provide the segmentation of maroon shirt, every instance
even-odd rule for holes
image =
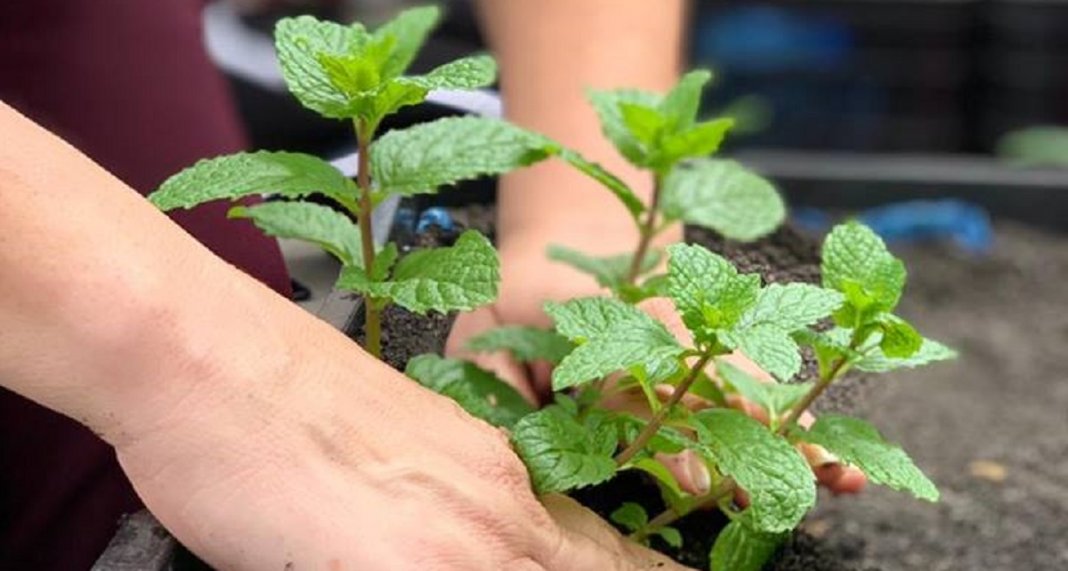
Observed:
[[[4,0],[0,5],[0,98],[60,135],[143,194],[156,188],[167,176],[203,157],[241,150],[246,144],[225,84],[206,57],[200,34],[200,0]],[[139,508],[140,503],[116,462],[113,450],[81,426],[0,388],[0,569],[75,571],[88,568],[106,546],[121,515]],[[289,279],[276,242],[266,238],[248,223],[226,220],[227,204],[214,204],[174,215],[174,219],[213,251],[283,294],[289,294]],[[210,295],[211,284],[204,284],[204,295]]]

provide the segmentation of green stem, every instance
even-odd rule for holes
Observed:
[[[826,389],[840,376],[844,374],[848,360],[846,357],[841,357],[834,365],[826,376],[822,377],[810,391],[797,403],[792,408],[787,416],[779,426],[776,432],[779,435],[785,435],[801,416]]]
[[[639,242],[630,266],[627,276],[626,283],[630,285],[636,285],[651,243],[657,232],[657,221],[659,212],[660,190],[660,177],[657,177],[657,181],[654,187],[650,205],[646,213],[646,217],[639,229]]]
[[[667,401],[645,426],[635,439],[621,452],[615,458],[617,465],[622,466],[631,460],[637,453],[641,451],[648,442],[656,433],[664,422],[674,406],[678,404],[708,363],[713,357],[713,351],[706,351],[700,358],[690,371],[686,378],[677,386]]]
[[[370,143],[374,135],[374,129],[365,120],[356,120],[355,125],[358,149],[357,185],[360,191],[358,217],[358,224],[361,235],[363,262],[365,269],[369,275],[375,259],[375,248],[372,222],[373,206],[370,176]],[[376,299],[364,295],[365,325],[365,349],[377,358],[381,358],[381,305]]]
[[[691,509],[680,512],[673,509],[667,509],[656,516],[640,529],[630,534],[628,538],[636,542],[640,542],[656,532],[695,511],[717,504],[723,499],[734,493],[736,487],[730,478],[725,478],[716,488],[694,499]]]

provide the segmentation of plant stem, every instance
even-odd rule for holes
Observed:
[[[830,385],[843,371],[847,361],[846,357],[842,357],[836,362],[834,366],[827,375],[819,380],[815,386],[795,405],[776,431],[777,435],[785,435],[788,430],[794,425],[801,416],[812,404]]]
[[[639,242],[628,272],[626,284],[635,285],[643,267],[645,258],[652,240],[656,236],[660,194],[660,180],[658,176],[654,187],[651,202],[646,214],[646,218],[639,228]]]
[[[658,431],[673,407],[679,403],[713,356],[713,351],[706,351],[700,358],[690,371],[686,378],[677,386],[668,400],[645,426],[635,439],[621,452],[614,458],[618,466],[624,465],[638,453]]]
[[[364,267],[369,274],[375,258],[375,248],[372,223],[373,203],[370,176],[370,143],[374,135],[374,128],[370,128],[365,120],[357,120],[355,124],[358,152],[357,184],[360,190],[358,218],[358,225],[361,233],[362,251]],[[365,349],[377,358],[381,358],[381,309],[378,300],[364,295],[365,325]]]
[[[735,491],[734,482],[729,478],[724,478],[717,488],[695,498],[692,508],[684,512],[678,512],[673,509],[668,509],[662,512],[649,521],[643,528],[631,533],[628,537],[631,541],[639,542],[667,526],[693,512],[715,504]]]

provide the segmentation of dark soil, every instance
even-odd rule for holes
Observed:
[[[866,416],[888,436],[901,444],[942,489],[941,503],[929,505],[883,489],[870,488],[858,498],[825,499],[807,525],[830,544],[864,542],[863,562],[888,570],[1068,570],[1068,357],[1068,236],[1046,233],[1018,225],[998,224],[994,251],[986,258],[969,258],[948,247],[929,247],[900,250],[910,270],[910,282],[899,311],[926,334],[957,348],[962,356],[957,362],[879,377],[877,391],[865,402]]]

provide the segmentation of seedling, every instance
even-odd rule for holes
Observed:
[[[694,343],[683,344],[659,322],[631,304],[616,298],[587,298],[546,305],[556,331],[516,328],[492,331],[471,342],[479,350],[510,350],[517,359],[555,362],[552,378],[557,403],[533,413],[503,382],[472,365],[428,356],[414,360],[407,373],[430,387],[445,369],[453,372],[446,392],[472,413],[511,430],[513,445],[528,467],[538,493],[565,492],[607,481],[623,470],[643,470],[657,482],[667,509],[651,518],[637,503],[623,503],[611,518],[643,544],[655,535],[676,548],[683,539],[672,523],[698,509],[716,505],[730,518],[709,555],[712,570],[758,570],[815,504],[817,487],[810,467],[796,447],[803,442],[822,446],[842,461],[863,469],[869,480],[934,502],[939,495],[935,486],[900,449],[862,419],[825,414],[806,430],[797,421],[826,389],[853,368],[873,374],[953,358],[953,350],[924,337],[894,313],[905,284],[906,270],[873,232],[856,222],[836,226],[822,247],[822,286],[798,283],[762,285],[759,275],[739,273],[727,260],[697,245],[670,245],[668,268],[661,291],[673,302]],[[653,454],[693,450],[711,472],[711,486],[702,494],[687,493]],[[600,404],[603,394],[636,388],[646,395],[648,415],[640,417],[605,409]],[[721,359],[737,349],[775,377],[776,383],[763,384]],[[811,348],[818,362],[818,380],[808,383],[790,383],[802,367],[801,347]],[[725,405],[730,395],[739,395],[765,410],[767,425]],[[681,404],[687,394],[703,397],[710,406],[696,412]],[[742,510],[733,501],[737,490],[745,490],[749,505]],[[666,384],[675,388],[667,399],[659,398],[654,387]],[[833,329],[813,328],[831,321]]]
[[[628,210],[637,228],[639,239],[633,252],[606,258],[595,258],[562,246],[550,247],[550,257],[593,275],[601,285],[631,300],[654,295],[663,280],[661,275],[638,282],[656,268],[663,254],[652,246],[657,235],[678,222],[709,228],[728,238],[748,241],[767,235],[782,222],[785,212],[783,202],[771,183],[733,161],[712,159],[707,157],[717,151],[733,124],[733,119],[721,118],[701,122],[697,119],[702,90],[712,77],[707,70],[688,72],[666,96],[635,90],[591,91],[589,97],[599,116],[604,134],[630,163],[649,172],[654,182],[652,198],[647,205],[629,188],[616,184],[606,185]]]
[[[375,137],[384,119],[404,107],[421,103],[433,89],[476,89],[494,83],[497,64],[486,54],[459,59],[421,75],[404,75],[441,15],[436,7],[411,8],[372,32],[360,24],[342,25],[305,16],[280,20],[274,32],[279,59],[288,89],[304,106],[327,118],[351,122],[359,151],[355,183],[320,158],[301,153],[267,152],[240,153],[201,161],[168,179],[149,199],[161,209],[190,208],[212,200],[238,200],[249,196],[273,193],[289,201],[231,208],[229,217],[249,219],[268,235],[314,242],[338,258],[343,266],[336,287],[360,294],[364,298],[366,349],[378,357],[381,353],[381,312],[392,302],[417,313],[468,310],[495,300],[499,278],[497,255],[488,241],[475,231],[464,232],[453,247],[424,250],[399,259],[396,243],[374,248],[372,210],[386,198],[436,192],[439,188],[483,176],[500,174],[556,155],[613,189],[626,186],[597,165],[545,137],[521,129],[501,120],[476,117],[446,118]],[[326,197],[338,205],[342,211],[299,199],[315,195]]]

